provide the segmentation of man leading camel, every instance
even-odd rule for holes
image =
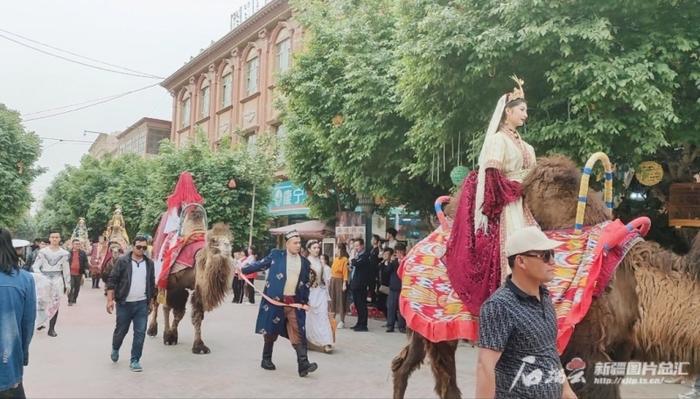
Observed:
[[[289,305],[294,304],[307,305],[310,291],[309,284],[310,262],[300,255],[301,243],[300,237],[297,231],[291,231],[285,235],[286,243],[286,250],[273,249],[264,259],[249,264],[241,269],[240,273],[244,275],[269,269],[264,294],[275,301]],[[307,346],[305,334],[305,310],[289,306],[279,306],[271,303],[264,297],[261,301],[256,326],[256,333],[264,335],[264,347],[262,357],[261,368],[268,370],[275,370],[276,366],[272,362],[273,345],[279,335],[289,339],[297,354],[299,376],[304,377],[317,369],[317,364],[309,362],[307,355]]]
[[[552,250],[564,243],[548,239],[535,225],[514,231],[506,243],[506,252],[512,273],[505,282],[481,307],[479,325],[476,396],[480,398],[528,398],[555,399],[576,397],[568,383],[561,365],[556,345],[557,331],[557,319],[548,291],[543,284],[553,279],[555,267]]]

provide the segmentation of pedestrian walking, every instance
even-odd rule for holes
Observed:
[[[566,379],[556,347],[557,329],[556,314],[547,289],[542,285],[553,279],[555,267],[552,250],[564,243],[548,239],[535,225],[516,230],[511,234],[505,246],[512,274],[508,276],[504,285],[500,288],[482,305],[479,320],[479,328],[476,393],[479,398],[507,397],[548,399],[572,398],[576,397]],[[525,377],[540,375],[535,379]]]
[[[49,236],[49,245],[39,251],[33,269],[43,274],[48,278],[56,291],[63,294],[69,294],[71,286],[69,255],[70,256],[69,252],[60,247],[61,239],[61,234],[57,231],[52,231]],[[59,312],[57,308],[49,323],[48,335],[52,337],[57,337],[55,329]]]
[[[371,273],[370,266],[370,253],[366,249],[362,237],[355,239],[355,250],[357,254],[356,258],[352,260],[352,275],[350,285],[352,292],[353,300],[357,313],[357,324],[351,328],[357,332],[364,332],[368,331],[367,289]]]
[[[0,349],[2,356],[0,363],[0,398],[25,398],[23,382],[23,368],[28,365],[29,355],[29,347],[33,334],[36,315],[36,296],[34,280],[30,273],[19,268],[19,260],[15,248],[13,248],[11,235],[7,230],[0,228],[0,312],[2,323],[0,323]]]
[[[333,349],[333,334],[328,314],[328,303],[330,299],[327,286],[330,284],[330,277],[327,273],[321,260],[320,255],[321,248],[320,243],[316,240],[311,240],[307,243],[306,247],[309,254],[308,259],[311,267],[310,278],[309,309],[306,316],[306,336],[309,344],[309,348],[326,353],[331,353]]]
[[[292,231],[285,234],[286,244],[286,250],[273,249],[264,259],[245,266],[240,272],[246,274],[268,270],[264,294],[275,301],[288,305],[296,304],[308,307],[310,264],[308,260],[300,255],[301,243],[300,237],[297,231]],[[272,361],[272,356],[274,344],[279,335],[288,338],[296,352],[298,367],[298,375],[303,378],[318,368],[317,364],[309,362],[307,354],[307,344],[305,335],[305,310],[290,306],[282,306],[272,303],[263,297],[260,304],[255,330],[257,334],[262,334],[264,339],[261,368],[274,371],[276,367]]]
[[[72,239],[72,248],[69,259],[71,284],[70,285],[71,289],[68,298],[68,307],[76,304],[77,299],[83,279],[83,275],[89,270],[89,264],[87,254],[81,248],[81,241],[78,239]]]
[[[349,280],[349,253],[348,255],[346,244],[340,243],[338,246],[338,254],[334,259],[331,268],[331,277],[329,295],[330,293],[331,303],[330,308],[331,318],[335,320],[336,315],[339,315],[340,321],[336,327],[340,329],[344,328],[345,320],[345,316],[347,312],[346,293]]]
[[[107,286],[107,301],[106,310],[111,315],[116,305],[116,326],[113,334],[111,360],[116,363],[119,358],[119,350],[131,324],[133,324],[133,338],[130,362],[130,370],[136,372],[142,372],[140,361],[142,354],[145,337],[148,314],[151,301],[156,297],[154,265],[153,261],[144,255],[148,245],[146,238],[142,236],[138,236],[134,239],[132,251],[120,257],[116,262],[110,274]]]

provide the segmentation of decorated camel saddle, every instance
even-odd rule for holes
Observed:
[[[96,265],[91,272],[92,273],[101,275],[105,284],[113,266],[119,256],[127,251],[129,244],[129,238],[126,229],[125,223],[120,205],[116,205],[112,216],[108,222],[105,230],[102,235],[103,239],[98,243],[96,251]]]
[[[194,267],[197,253],[206,245],[205,238],[207,227],[207,219],[206,212],[203,206],[204,200],[197,190],[191,174],[187,172],[182,172],[174,189],[167,201],[168,209],[162,216],[154,238],[153,250],[155,269],[159,291],[159,302],[164,303],[165,298],[164,294],[167,289],[169,276],[186,268]]]
[[[66,246],[71,246],[74,239],[75,240],[79,240],[82,250],[89,254],[91,251],[91,245],[88,234],[88,230],[85,219],[82,217],[80,217],[77,222],[76,226],[73,230],[70,240],[66,242]]]
[[[116,205],[112,217],[109,222],[106,230],[104,234],[109,243],[118,243],[121,248],[122,252],[126,251],[129,245],[129,238],[126,229],[125,223],[122,212],[122,208],[120,205]]]
[[[603,153],[596,153],[589,160],[583,170],[575,225],[573,229],[546,231],[547,237],[566,243],[555,250],[556,276],[547,286],[557,314],[558,332],[557,343],[558,351],[562,353],[570,338],[576,324],[584,318],[593,300],[605,290],[617,267],[629,250],[645,236],[650,227],[650,220],[644,216],[625,225],[620,220],[610,221],[588,227],[583,226],[589,179],[595,162],[601,161],[605,169],[605,202],[610,216],[612,208],[612,169],[607,156]],[[444,260],[453,221],[445,215],[442,208],[451,198],[444,195],[436,200],[435,207],[440,224],[438,228],[412,248],[403,261],[398,272],[402,278],[403,286],[400,298],[400,308],[409,328],[419,333],[432,342],[438,342],[462,339],[474,342],[478,339],[478,315],[469,312],[452,287]]]

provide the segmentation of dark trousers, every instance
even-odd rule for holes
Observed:
[[[82,280],[81,281],[82,275],[71,275],[71,289],[69,294],[68,301],[70,303],[76,303],[77,298],[79,293]]]
[[[248,299],[249,303],[254,304],[255,302],[255,292],[254,287],[253,287],[249,285],[244,282],[245,286],[245,292]]]
[[[26,397],[22,383],[20,383],[17,387],[2,391],[0,391],[0,399],[25,399]]]
[[[96,288],[99,289],[99,283],[100,279],[99,276],[95,275],[92,278],[92,288]]]
[[[243,294],[245,282],[240,278],[236,276],[234,276],[232,284],[232,288],[234,296],[233,301],[235,303],[242,303],[243,298]]]
[[[387,295],[380,292],[377,292],[377,301],[376,306],[384,315],[384,316],[388,318],[387,307],[387,300],[388,296]]]
[[[400,313],[399,308],[399,303],[400,291],[390,290],[387,301],[387,328],[393,329],[395,324],[398,324],[398,328],[402,329],[406,327],[405,320]]]
[[[367,288],[361,289],[352,289],[353,300],[357,311],[357,326],[362,327],[367,327],[368,320],[367,297]]]
[[[148,314],[148,300],[141,301],[117,303],[116,310],[116,325],[113,336],[112,347],[113,350],[119,350],[125,337],[129,330],[129,326],[133,321],[134,334],[131,352],[131,361],[139,361],[141,357],[144,343]]]

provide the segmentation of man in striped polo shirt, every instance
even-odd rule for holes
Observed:
[[[556,347],[557,329],[555,309],[543,284],[553,279],[555,266],[552,251],[564,243],[548,239],[537,227],[531,226],[512,232],[506,243],[506,252],[512,273],[505,282],[482,306],[480,310],[476,394],[477,398],[532,398],[543,399],[576,398],[565,376]]]

